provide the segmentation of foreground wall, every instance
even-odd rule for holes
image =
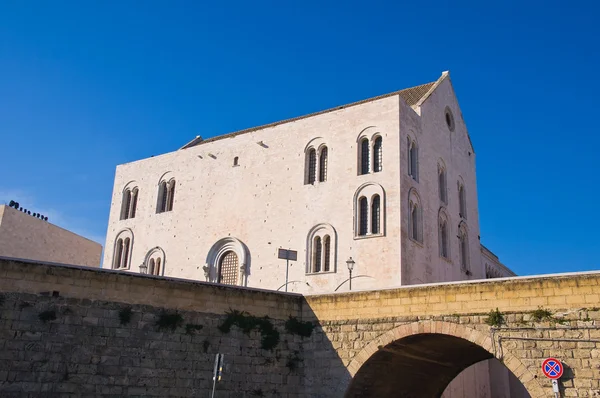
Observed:
[[[162,280],[109,272],[0,260],[0,290],[2,297],[0,328],[0,396],[5,397],[73,395],[78,396],[102,395],[123,396],[207,396],[212,386],[212,375],[215,353],[225,354],[225,369],[222,382],[217,386],[217,397],[299,397],[303,370],[301,337],[285,333],[283,320],[300,312],[301,297],[194,283]],[[223,313],[230,308],[259,316],[268,314],[273,318],[270,322],[280,334],[280,342],[271,350],[261,349],[261,335],[256,330],[246,335],[234,326],[228,334],[219,330],[227,317]],[[176,310],[182,317],[182,324],[173,331],[156,325],[162,314],[175,314]],[[133,312],[128,323],[122,325],[120,317],[128,308]]]
[[[0,256],[49,262],[95,267],[100,267],[102,248],[100,244],[57,226],[49,222],[41,220],[10,207],[2,205],[0,209]]]

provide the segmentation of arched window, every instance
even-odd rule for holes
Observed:
[[[123,246],[123,261],[121,265],[121,268],[128,268],[129,266],[129,262],[131,239],[128,237],[124,239]]]
[[[237,285],[238,283],[239,266],[238,257],[234,251],[228,251],[221,257],[219,265],[218,279],[219,283],[230,285]]]
[[[380,228],[380,199],[379,195],[374,195],[372,199],[371,212],[371,234],[379,234],[381,229]]]
[[[130,266],[133,242],[133,234],[131,229],[127,228],[122,231],[116,236],[113,254],[113,260],[112,269],[128,269]]]
[[[321,270],[322,256],[322,244],[321,237],[317,236],[314,241],[314,259],[313,263],[314,265],[313,272],[320,272]]]
[[[354,198],[354,221],[355,219],[354,231],[355,237],[374,236],[383,236],[385,233],[385,192],[380,185],[372,182],[368,182],[360,186],[355,193]]]
[[[161,275],[161,260],[162,259],[158,258],[156,260],[154,269],[152,274],[157,276]]]
[[[157,213],[161,213],[166,211],[167,207],[167,185],[166,181],[162,181],[159,185],[157,212]]]
[[[324,272],[329,272],[331,267],[331,239],[329,235],[327,235],[323,238],[324,254],[324,266],[323,268]]]
[[[447,191],[446,172],[445,167],[439,163],[438,168],[438,182],[439,196],[440,200],[443,204],[447,204]]]
[[[123,193],[122,207],[121,211],[121,215],[120,219],[123,220],[128,219],[129,217],[131,201],[131,193],[130,189],[126,189]]]
[[[469,263],[468,235],[466,227],[463,222],[459,228],[459,255],[460,259],[461,269],[466,272],[470,272]]]
[[[154,259],[150,259],[148,266],[148,273],[152,275],[155,275],[155,261]]]
[[[461,218],[465,219],[467,218],[466,201],[466,196],[464,186],[459,180],[458,186],[459,185],[458,189],[459,209],[459,214]]]
[[[234,157],[233,166],[238,166],[239,157],[235,156],[237,157]]]
[[[438,220],[439,236],[439,254],[441,257],[450,260],[449,247],[449,225],[448,218],[444,209],[440,209]]]
[[[382,171],[382,137],[380,136],[375,139],[375,141],[373,147],[373,166],[374,172],[378,172]]]
[[[366,197],[361,197],[359,201],[359,220],[360,218],[359,226],[359,236],[363,236],[367,235],[368,229],[368,202]]]
[[[115,251],[113,261],[113,269],[116,269],[121,268],[123,253],[123,239],[118,239],[116,242],[115,247]]]
[[[422,230],[423,232],[422,221],[422,209],[419,198],[415,190],[413,188],[409,194],[409,218],[408,216],[409,224],[409,237],[413,240],[422,243],[423,241],[423,237]]]
[[[407,140],[408,144],[408,167],[409,175],[416,181],[418,181],[418,147],[416,142],[412,140],[409,136]]]
[[[328,153],[328,149],[327,147],[323,147],[320,151],[319,162],[319,182],[323,182],[327,180],[327,169]]]
[[[361,150],[360,169],[360,173],[361,175],[368,174],[369,172],[369,141],[367,138],[363,138],[361,142]]]
[[[307,236],[307,242],[306,273],[309,274],[323,272],[336,272],[336,241],[337,237],[335,229],[329,224],[322,223],[315,226],[310,230]]]
[[[316,150],[312,147],[308,152],[307,169],[308,167],[307,173],[307,177],[306,184],[314,184],[316,179]]]
[[[168,194],[167,201],[167,207],[166,211],[172,211],[173,207],[175,191],[176,182],[174,179],[169,182],[167,189]]]
[[[138,199],[138,193],[139,191],[137,187],[132,190],[131,199],[131,203],[129,213],[129,218],[135,218],[137,205]]]

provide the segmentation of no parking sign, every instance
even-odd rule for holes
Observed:
[[[561,362],[554,358],[548,358],[543,361],[542,366],[542,370],[545,376],[553,380],[559,379],[563,374],[564,368]]]

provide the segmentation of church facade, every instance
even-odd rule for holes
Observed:
[[[480,241],[474,150],[448,72],[444,72],[437,81],[321,112],[204,140],[199,136],[177,151],[117,166],[103,264],[103,268],[306,294],[389,288],[404,285],[514,276]],[[444,398],[463,397],[522,396],[517,380],[499,364],[485,362],[476,364],[455,379],[444,393]],[[288,263],[279,256],[280,248],[297,252],[295,260]],[[351,281],[348,264],[353,264]]]
[[[474,151],[448,73],[444,72],[437,81],[318,113],[205,140],[199,136],[178,151],[117,166],[103,266],[130,272],[146,272],[151,274],[310,294],[347,290],[350,286],[347,261],[354,260],[352,289],[378,289],[410,284],[440,282],[514,275],[487,249],[480,245]],[[297,259],[288,263],[277,256],[280,248],[297,251]]]

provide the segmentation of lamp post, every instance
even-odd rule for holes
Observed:
[[[351,256],[346,262],[349,272],[349,290],[353,289],[352,288],[351,282],[352,280],[352,273],[355,263]]]
[[[141,275],[142,274],[146,274],[147,273],[147,269],[148,267],[145,262],[143,263],[139,266],[140,270]]]

